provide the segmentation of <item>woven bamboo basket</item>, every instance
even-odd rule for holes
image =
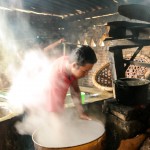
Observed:
[[[105,63],[102,67],[101,65],[101,68],[95,71],[92,76],[92,81],[94,85],[98,88],[102,90],[111,91],[113,90],[112,85],[112,76],[110,67],[110,63],[109,62]],[[149,68],[141,66],[131,65],[130,65],[127,70],[126,69],[125,76],[128,78],[145,78],[145,74],[149,71]],[[134,60],[135,61],[141,62],[150,63],[150,58],[146,56],[138,54]],[[128,60],[130,59],[132,55],[128,54],[129,55],[125,55],[124,58]]]

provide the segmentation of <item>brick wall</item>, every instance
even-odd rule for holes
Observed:
[[[41,23],[43,19],[42,17],[40,22],[40,18],[38,18],[38,22],[42,24],[35,27],[38,34],[45,37],[49,37],[49,39],[57,39],[60,37],[65,37],[66,41],[71,43],[75,43],[80,42],[80,44],[85,44],[85,42],[89,45],[94,49],[98,59],[97,63],[94,66],[87,76],[82,79],[79,80],[79,85],[84,86],[93,87],[92,76],[95,71],[101,68],[105,63],[109,62],[108,51],[108,47],[106,46],[101,46],[99,45],[100,41],[100,39],[105,32],[106,32],[106,28],[105,24],[108,22],[117,21],[125,21],[134,22],[138,23],[139,22],[134,20],[129,20],[128,18],[121,16],[117,14],[114,14],[110,15],[106,15],[96,19],[85,20],[70,22],[59,20],[54,20],[56,21],[55,23],[55,27],[53,26],[51,22],[54,22],[52,19],[46,23]],[[140,54],[145,55],[149,57],[150,55],[150,47],[148,46],[144,47],[140,53]],[[134,49],[124,50],[124,54],[132,53],[136,50]],[[93,40],[96,46],[95,48],[92,42]],[[47,25],[52,25],[52,28],[51,28]],[[33,21],[33,17],[32,20],[33,24],[35,24]],[[45,26],[49,27],[50,28],[45,28]],[[34,17],[34,21],[36,22],[36,20]],[[48,18],[44,19],[48,21]],[[57,21],[57,26],[56,24]]]
[[[94,49],[98,59],[98,61],[94,66],[87,76],[82,79],[79,80],[79,84],[82,86],[94,87],[94,85],[92,81],[92,76],[95,71],[101,68],[105,63],[109,62],[108,51],[109,48],[107,46],[103,46],[103,47],[99,45],[100,39],[105,32],[106,32],[106,28],[105,24],[106,22],[119,21],[127,21],[132,22],[141,23],[141,21],[130,20],[125,17],[121,16],[117,14],[112,15],[103,17],[102,17],[98,19],[94,19],[90,21],[88,20],[89,21],[83,20],[85,21],[75,22],[71,23],[67,26],[66,33],[63,34],[67,37],[69,37],[67,40],[74,43],[81,42],[79,43],[84,44],[86,39],[86,42]],[[146,46],[148,47],[144,47],[141,51],[140,54],[150,57],[150,46]],[[125,54],[133,53],[136,49],[134,48],[132,49],[128,49],[122,52]],[[96,45],[96,47],[93,47],[92,42],[93,41],[94,41]]]
[[[79,83],[81,86],[85,86],[92,87],[94,86],[92,80],[92,76],[95,71],[99,70],[102,66],[108,62],[109,62],[108,53],[107,49],[106,51],[107,48],[105,47],[101,49],[100,47],[98,50],[95,50],[98,60],[98,62],[94,65],[93,69],[89,72],[88,76],[83,78]],[[150,57],[150,46],[146,46],[148,47],[144,47],[141,51],[140,54]],[[124,55],[131,54],[133,54],[136,49],[127,49],[126,51],[125,49]]]

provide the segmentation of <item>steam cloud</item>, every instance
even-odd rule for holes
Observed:
[[[26,112],[22,122],[17,122],[16,127],[20,134],[28,134],[32,135],[35,130],[42,129],[43,134],[39,140],[45,144],[50,142],[55,145],[60,141],[67,145],[71,143],[66,140],[63,135],[69,135],[72,142],[76,141],[75,143],[79,144],[78,141],[83,142],[84,137],[82,136],[83,134],[76,130],[79,124],[79,122],[74,118],[78,118],[74,112],[65,113],[60,116],[54,113],[50,113],[44,110],[44,106],[43,102],[48,98],[46,92],[49,86],[50,70],[51,62],[43,53],[40,48],[34,49],[31,50],[26,42],[28,38],[34,39],[36,34],[29,24],[29,18],[22,13],[13,13],[13,20],[11,14],[12,13],[3,10],[0,14],[1,18],[0,29],[0,44],[1,52],[5,58],[3,64],[5,64],[4,68],[3,73],[7,74],[12,84],[8,93],[8,100],[11,105],[14,112],[21,114]],[[21,6],[21,1],[12,1],[12,7],[17,5]],[[85,130],[84,134],[88,137],[87,141],[91,141],[93,137],[91,137]],[[96,134],[97,131],[92,133],[94,133],[94,137],[99,135]],[[43,142],[42,138],[47,140],[44,141]],[[104,129],[102,128],[102,134]],[[16,19],[14,22],[14,17]],[[82,140],[79,139],[80,136]],[[80,128],[83,129],[83,126]],[[28,35],[25,34],[28,33]]]
[[[20,12],[19,13],[15,12],[12,13],[9,11],[2,10],[1,16],[0,33],[0,42],[1,52],[5,61],[1,63],[5,64],[3,73],[7,74],[11,82],[11,86],[7,95],[8,101],[12,107],[13,111],[19,115],[25,113],[22,121],[17,123],[15,126],[20,134],[27,134],[32,135],[34,131],[40,128],[44,129],[44,131],[48,131],[52,138],[47,141],[55,141],[51,139],[56,139],[61,140],[64,138],[60,136],[60,129],[66,126],[66,118],[65,120],[52,113],[51,114],[44,110],[43,102],[47,99],[47,91],[49,86],[50,70],[51,62],[45,55],[40,48],[36,46],[33,50],[31,46],[28,42],[36,37],[36,34],[30,25],[28,16]],[[21,1],[12,1],[11,7],[17,7],[17,5],[21,6]]]
[[[12,11],[14,12],[12,14],[10,10],[0,10],[1,21],[0,26],[0,51],[2,59],[4,60],[0,62],[3,64],[3,68],[1,68],[1,72],[8,76],[8,77],[11,82],[11,86],[7,95],[8,100],[11,105],[14,112],[21,114],[27,111],[27,112],[22,122],[18,123],[16,126],[20,134],[32,134],[35,129],[39,127],[39,125],[43,126],[43,123],[47,125],[49,121],[49,115],[43,108],[43,102],[46,98],[46,92],[48,88],[49,84],[50,72],[50,68],[49,70],[51,64],[49,59],[45,55],[40,48],[36,46],[36,49],[32,49],[30,42],[35,42],[32,44],[37,44],[34,40],[36,36],[34,30],[30,25],[29,20],[29,16],[24,13]],[[22,7],[21,0],[19,1],[11,0],[13,1],[9,1],[9,8],[18,7]],[[6,6],[4,1],[0,6]]]

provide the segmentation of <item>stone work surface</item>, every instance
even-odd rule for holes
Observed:
[[[106,128],[106,150],[117,150],[120,145],[120,144],[122,141],[126,142],[131,141],[134,143],[136,143],[136,139],[138,139],[139,143],[140,143],[139,146],[141,146],[142,142],[146,139],[147,135],[145,135],[146,131],[149,127],[150,113],[150,104],[147,104],[143,107],[133,107],[121,105],[116,102],[117,101],[112,100],[107,103],[106,122],[105,126]],[[143,133],[145,138],[135,138],[138,135],[142,135]],[[122,150],[126,150],[124,149],[119,149]],[[138,150],[136,149],[131,149],[134,150]],[[126,140],[128,140],[127,141],[123,141]]]

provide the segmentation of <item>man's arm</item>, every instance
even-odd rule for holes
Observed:
[[[44,48],[44,52],[47,52],[54,48],[63,42],[64,42],[64,41],[63,37],[62,39],[60,39],[57,41],[51,44]]]
[[[78,112],[81,119],[91,120],[91,118],[87,115],[86,115],[82,106],[81,101],[80,88],[79,88],[77,80],[73,81],[73,82],[70,87],[71,96],[75,105],[75,107],[76,107]]]

